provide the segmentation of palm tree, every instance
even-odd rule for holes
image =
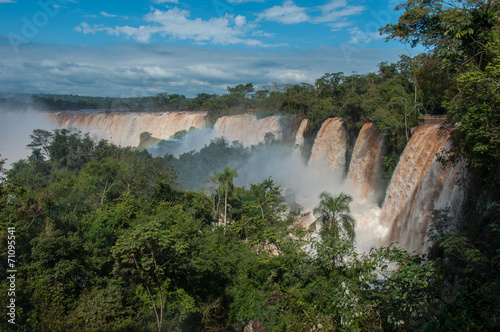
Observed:
[[[218,189],[219,195],[223,190],[224,194],[224,218],[223,223],[226,227],[227,217],[227,210],[228,202],[227,204],[228,197],[233,188],[233,178],[238,176],[238,174],[235,170],[231,170],[228,166],[220,173],[214,173],[214,179],[219,182],[219,187]]]
[[[318,218],[315,220],[321,222],[322,226],[322,235],[332,235],[334,239],[345,238],[352,243],[355,241],[355,231],[356,221],[351,214],[349,205],[352,201],[352,197],[344,193],[340,193],[338,196],[334,196],[324,190],[319,197],[321,201],[317,207],[313,209],[313,214]]]

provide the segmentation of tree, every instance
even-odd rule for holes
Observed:
[[[33,150],[34,155],[37,155],[36,159],[40,159],[44,160],[46,158],[51,158],[50,151],[50,142],[51,144],[53,134],[48,131],[40,129],[35,129],[30,136],[32,141],[26,146]]]
[[[190,242],[196,238],[201,224],[185,214],[177,207],[172,208],[167,205],[163,204],[158,207],[155,215],[146,217],[120,236],[111,251],[115,261],[114,273],[125,280],[132,280],[136,286],[136,294],[144,305],[152,309],[156,323],[157,331],[161,331],[168,313],[175,312],[181,305],[185,311],[190,312],[194,310],[191,298],[181,289],[174,289],[171,278],[172,274],[179,268],[173,268],[172,265],[178,265],[185,255],[189,255]],[[177,294],[184,298],[180,301],[173,301]]]
[[[249,189],[243,188],[237,188],[238,197],[241,199],[241,205],[234,213],[237,217],[234,223],[233,227],[240,236],[251,243],[258,243],[275,239],[277,231],[280,227],[286,227],[283,219],[283,215],[286,210],[286,206],[283,200],[283,196],[279,185],[276,185],[272,179],[269,178],[258,184],[251,184]],[[285,233],[290,234],[288,227]]]
[[[1,178],[5,173],[6,169],[5,170],[4,166],[6,162],[6,159],[1,159],[2,155],[0,153],[0,180]]]
[[[344,238],[352,243],[355,239],[355,230],[356,222],[351,213],[349,205],[352,201],[352,197],[344,193],[340,193],[337,197],[325,191],[319,195],[321,201],[317,207],[313,209],[313,214],[318,218],[315,220],[320,222],[322,226],[322,234],[325,236],[331,236],[335,239]]]
[[[238,174],[235,170],[231,170],[228,166],[220,173],[215,173],[213,179],[219,183],[219,187],[216,192],[220,195],[222,192],[224,195],[224,212],[223,223],[225,227],[227,223],[227,215],[228,197],[234,188],[233,183],[233,178],[238,176]],[[220,204],[217,204],[217,208],[218,206]],[[218,212],[218,207],[217,210]]]
[[[230,93],[231,94],[236,94],[241,95],[245,97],[253,92],[254,92],[254,90],[253,83],[248,83],[244,85],[242,84],[238,84],[235,88],[227,87],[227,89]]]
[[[397,6],[395,10],[404,10],[397,23],[386,25],[381,31],[389,34],[388,39],[398,39],[405,43],[409,43],[413,47],[420,44],[431,49],[435,53],[447,58],[450,64],[464,64],[472,60],[482,68],[488,63],[487,59],[499,54],[486,45],[495,38],[491,35],[492,28],[498,24],[498,2],[489,0],[474,0],[442,1],[410,0]]]

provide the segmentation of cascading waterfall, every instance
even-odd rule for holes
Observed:
[[[273,134],[275,139],[280,140],[282,137],[282,130],[279,116],[272,116],[260,119],[258,119],[253,115],[238,115],[234,116],[224,116],[218,119],[214,125],[214,129],[216,136],[222,136],[230,140],[230,141],[237,140],[249,145],[255,145],[264,141],[267,133]]]
[[[440,129],[440,125],[432,124],[420,126],[407,145],[395,170],[386,194],[385,202],[380,217],[381,223],[389,227],[389,234],[386,239],[386,244],[396,242],[408,250],[422,252],[426,249],[425,239],[427,234],[427,230],[432,216],[432,209],[438,209],[456,205],[460,194],[460,189],[457,183],[459,170],[451,165],[444,166],[436,159],[436,154],[446,147],[450,135]]]
[[[353,213],[358,222],[357,230],[358,246],[363,252],[381,243],[398,242],[408,250],[426,251],[424,242],[433,209],[456,207],[461,200],[461,192],[457,182],[460,170],[450,165],[444,166],[436,160],[436,153],[450,145],[449,134],[440,131],[439,125],[424,125],[418,128],[408,144],[394,173],[387,191],[382,209],[377,206],[379,199],[377,190],[382,182],[382,157],[384,153],[384,137],[370,123],[363,126],[356,142],[347,176],[344,181],[347,145],[347,132],[341,118],[331,118],[324,122],[314,142],[308,164],[301,163],[300,148],[304,143],[304,132],[308,123],[307,119],[302,120],[298,128],[287,128],[295,134],[295,151],[287,156],[285,150],[279,153],[275,151],[264,157],[256,158],[246,171],[248,180],[259,181],[260,173],[265,173],[265,178],[272,176],[282,187],[291,190],[306,210],[311,210],[317,204],[319,193],[324,190],[337,194],[342,191],[349,193],[354,197],[352,207]],[[46,113],[60,128],[75,128],[123,146],[137,146],[141,132],[150,132],[153,137],[166,139],[181,130],[204,127],[206,112],[129,113],[121,112],[81,112],[54,112]],[[274,116],[258,119],[253,114],[219,117],[213,128],[201,135],[193,137],[205,144],[213,137],[222,136],[231,141],[237,140],[248,146],[264,142],[267,133],[272,133],[276,139],[282,139],[286,129],[280,117]]]
[[[296,134],[295,137],[295,146],[298,147],[302,147],[304,144],[304,132],[307,127],[308,123],[308,119],[303,119],[300,124]]]
[[[305,141],[304,137],[304,133],[307,127],[309,119],[303,119],[300,123],[299,127],[296,133],[295,138],[294,155],[299,156],[301,155],[302,149],[303,146]]]
[[[94,136],[106,139],[115,144],[122,146],[138,146],[140,141],[140,134],[144,132],[150,132],[154,138],[167,139],[179,131],[188,130],[193,127],[196,128],[201,128],[205,126],[205,120],[206,112],[174,112],[152,113],[128,112],[80,112],[48,112],[47,115],[62,128],[73,128],[87,132]]]
[[[347,147],[347,132],[340,118],[330,118],[323,123],[314,143],[311,156],[308,165],[321,170],[327,170],[330,175],[340,178],[344,171],[346,162],[345,158]]]
[[[356,141],[347,177],[348,184],[352,185],[352,190],[359,198],[364,199],[373,197],[377,201],[377,191],[382,181],[382,172],[384,149],[385,148],[383,135],[379,131],[375,129],[372,123],[366,123],[362,128]]]

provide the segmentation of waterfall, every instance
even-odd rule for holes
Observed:
[[[305,129],[307,128],[308,123],[309,119],[303,119],[300,123],[299,127],[295,135],[295,141],[294,152],[293,152],[295,156],[300,157],[302,154],[302,149],[305,141],[304,136]]]
[[[366,123],[361,130],[356,141],[347,177],[348,184],[351,185],[353,193],[359,198],[364,199],[371,197],[377,202],[380,197],[376,197],[378,188],[382,181],[382,170],[383,162],[382,158],[384,153],[384,137],[379,131],[375,129],[372,123]]]
[[[346,161],[345,157],[347,148],[347,132],[340,118],[330,118],[323,123],[320,130],[317,135],[312,149],[312,153],[308,165],[321,169],[327,170],[329,174],[339,178],[340,179],[344,172]]]
[[[460,189],[457,183],[459,170],[451,165],[443,165],[436,159],[436,154],[448,144],[449,134],[440,130],[440,125],[424,125],[419,127],[407,145],[395,170],[386,194],[385,202],[380,217],[381,223],[389,228],[389,234],[386,239],[386,243],[397,242],[408,250],[422,252],[426,249],[425,239],[427,234],[427,230],[432,216],[432,209],[439,209],[454,205],[460,195]]]
[[[308,124],[308,119],[303,119],[300,124],[297,132],[295,136],[295,147],[298,148],[302,147],[304,144],[304,132]]]
[[[222,116],[217,120],[213,129],[191,133],[184,143],[189,146],[188,152],[194,149],[189,139],[196,140],[199,149],[212,138],[222,136],[231,141],[237,140],[246,145],[254,145],[264,141],[267,133],[273,134],[276,139],[282,139],[289,131],[292,144],[296,147],[293,153],[275,146],[272,151],[261,151],[261,155],[253,157],[245,172],[249,181],[259,181],[272,175],[277,182],[297,196],[297,202],[310,211],[317,205],[319,193],[324,190],[337,194],[342,191],[351,194],[354,199],[352,209],[357,221],[358,245],[361,250],[369,250],[371,246],[396,242],[407,249],[422,252],[426,250],[425,240],[433,209],[456,208],[461,200],[461,190],[457,184],[460,170],[450,165],[444,166],[435,159],[437,153],[450,147],[449,133],[441,131],[439,125],[433,124],[423,125],[417,129],[403,153],[387,189],[382,210],[378,205],[380,198],[378,190],[382,181],[382,160],[385,145],[383,135],[370,123],[364,125],[359,134],[353,152],[349,169],[344,182],[347,145],[347,131],[340,118],[330,118],[323,123],[315,139],[307,166],[303,162],[299,148],[304,145],[304,133],[309,121],[303,118],[298,128],[287,128],[281,117],[273,116],[258,119],[255,115]],[[123,146],[137,146],[141,132],[149,132],[155,138],[167,139],[178,131],[204,127],[206,112],[127,113],[123,112],[99,112],[82,111],[78,112],[45,112],[60,128],[75,128]]]
[[[197,128],[204,128],[206,112],[173,112],[151,113],[127,112],[100,112],[80,111],[78,112],[50,112],[46,113],[60,128],[74,128],[82,131],[87,132],[96,137],[106,139],[115,144],[123,146],[138,146],[140,141],[139,137],[142,132],[150,132],[154,138],[167,139],[179,131],[188,130],[192,127]]]
[[[236,140],[248,145],[255,145],[264,141],[267,133],[272,133],[277,140],[282,139],[282,130],[279,116],[272,116],[258,119],[253,115],[236,115],[234,116],[223,116],[217,120],[214,126],[214,130],[217,136],[222,136],[231,141]]]

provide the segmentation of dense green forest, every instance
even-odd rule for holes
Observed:
[[[321,236],[311,237],[310,231],[296,226],[301,212],[271,178],[245,187],[234,186],[237,164],[244,161],[253,150],[220,139],[213,141],[198,152],[178,156],[153,157],[146,151],[119,147],[65,130],[34,131],[30,141],[31,156],[15,163],[8,171],[0,161],[0,265],[0,293],[15,292],[16,325],[0,319],[1,330],[40,331],[80,330],[85,331],[240,331],[251,322],[273,331],[406,331],[410,330],[451,331],[495,331],[500,327],[500,169],[500,9],[497,1],[462,1],[454,2],[410,0],[397,7],[403,12],[398,21],[381,29],[392,39],[427,47],[428,52],[412,58],[404,57],[396,64],[381,63],[377,73],[362,74],[327,73],[313,84],[272,85],[256,92],[252,83],[229,87],[226,95],[201,94],[192,99],[179,95],[160,94],[154,97],[122,99],[48,95],[37,95],[33,101],[53,109],[97,108],[102,109],[159,110],[206,109],[212,122],[222,115],[245,112],[250,108],[260,109],[259,116],[274,114],[300,115],[311,119],[310,135],[317,131],[325,117],[341,116],[353,137],[364,122],[372,121],[388,137],[387,171],[394,167],[420,114],[447,114],[452,133],[453,149],[440,157],[442,161],[464,164],[463,184],[465,192],[463,211],[452,219],[445,210],[433,211],[433,222],[429,231],[430,251],[423,256],[395,247],[382,247],[361,255],[355,252],[354,220],[349,210],[350,196],[323,192],[314,213]],[[8,251],[15,250],[15,291],[10,285]],[[198,168],[199,180],[182,170]],[[252,149],[266,149],[277,143],[271,141]],[[10,304],[8,296],[0,296],[3,309]]]

